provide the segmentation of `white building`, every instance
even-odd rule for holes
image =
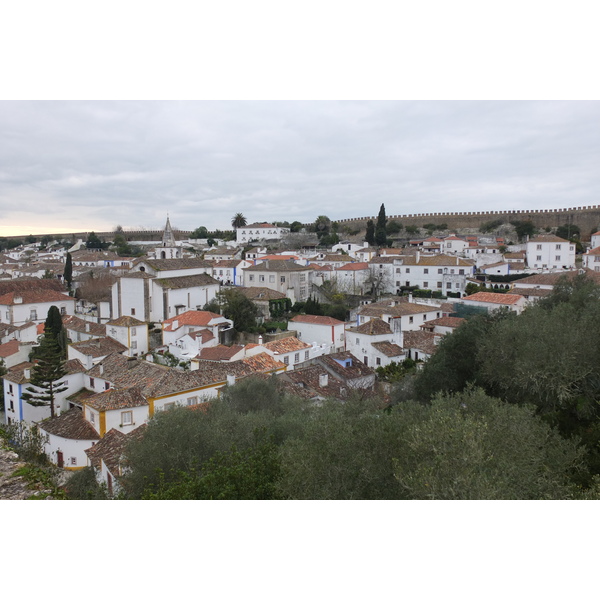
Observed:
[[[259,241],[271,239],[280,239],[290,232],[289,228],[281,227],[267,223],[256,223],[240,227],[236,231],[236,240],[238,244],[246,244],[252,241]]]
[[[526,245],[527,262],[529,269],[537,269],[546,271],[566,269],[571,269],[575,267],[575,245],[566,240],[553,235],[540,235],[529,240]]]
[[[331,317],[314,315],[298,315],[288,322],[288,331],[297,331],[297,337],[308,344],[325,345],[327,349],[327,354],[338,352],[343,352],[345,349],[345,323]]]
[[[402,332],[394,333],[388,323],[378,318],[373,318],[359,326],[346,329],[346,350],[352,353],[355,357],[366,365],[374,368],[387,365],[393,362],[399,363],[406,358],[402,345]]]
[[[148,328],[147,324],[131,316],[122,316],[117,319],[107,322],[105,327],[106,331],[106,335],[126,346],[127,350],[122,354],[132,357],[144,355],[149,352],[149,341]]]

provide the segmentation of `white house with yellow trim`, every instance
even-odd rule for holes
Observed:
[[[106,335],[126,346],[128,350],[122,353],[130,357],[142,356],[149,352],[149,341],[148,328],[147,324],[131,316],[122,316],[106,323]]]

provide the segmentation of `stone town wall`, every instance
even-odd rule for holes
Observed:
[[[445,222],[450,230],[473,228],[477,229],[482,224],[489,221],[501,220],[506,224],[516,221],[532,221],[537,228],[557,227],[568,223],[579,226],[584,240],[588,240],[593,228],[600,227],[600,206],[581,207],[561,209],[494,211],[483,211],[455,213],[451,212],[419,213],[400,215],[386,215],[389,220],[395,220],[405,225],[413,225],[421,227],[428,223],[441,224]],[[370,219],[376,222],[377,216],[373,216],[337,220],[342,225],[347,225],[352,228],[361,229],[366,229],[366,223]]]

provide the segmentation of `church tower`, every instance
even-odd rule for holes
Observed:
[[[155,249],[155,259],[166,259],[181,258],[182,254],[181,248],[177,247],[174,233],[171,226],[169,217],[167,214],[167,220],[163,232],[162,243],[161,247]]]

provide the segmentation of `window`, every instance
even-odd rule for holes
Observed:
[[[409,323],[413,323],[413,316],[410,316],[409,319]]]
[[[406,268],[405,272],[408,273],[410,273],[410,268]]]
[[[259,278],[259,282],[263,282],[265,281],[265,277],[264,275],[260,275]]]
[[[105,390],[109,390],[110,389],[110,385],[109,382],[105,382]]]
[[[460,275],[464,275],[464,269],[460,269],[459,272]]]
[[[401,286],[401,282],[400,281],[396,281],[396,287],[400,287]]]
[[[9,384],[9,393],[12,394],[13,394],[13,388],[12,384]]]
[[[423,321],[426,321],[427,320],[427,316],[425,313],[423,316]]]
[[[423,286],[424,288],[428,288],[429,286],[429,285],[427,281],[425,281],[424,283],[423,281]]]
[[[299,353],[295,353],[294,357],[294,361],[295,363],[299,363],[300,361],[299,357]]]
[[[401,273],[401,269],[400,268],[396,268],[396,273]]]
[[[135,309],[136,308],[131,308],[131,316],[134,316],[136,314]]]
[[[187,399],[187,404],[188,406],[197,405],[198,403],[198,396],[192,396]]]
[[[90,412],[89,417],[90,415],[90,422],[93,424],[95,424],[95,414],[94,412]]]
[[[133,350],[137,349],[137,341],[132,341],[131,344],[131,349]]]
[[[556,244],[556,248],[554,249],[558,250],[561,250],[561,244]]]
[[[447,289],[451,289],[451,284],[449,281],[446,285],[446,287]]]
[[[356,338],[355,345],[359,345],[359,338]]]
[[[254,275],[249,275],[249,281],[254,281]]]
[[[437,286],[438,288],[442,288],[442,282],[437,282]]]
[[[561,261],[561,257],[560,255],[556,255],[555,258],[555,260],[559,262]]]
[[[438,268],[438,274],[442,274],[443,272],[444,271],[440,268],[439,270]]]
[[[381,359],[380,357],[376,357],[376,363],[377,365],[381,365]]]
[[[540,261],[542,260],[542,256],[541,255],[537,255],[536,257],[536,261]]]
[[[60,314],[62,315],[66,315],[66,308],[65,306],[61,306],[60,309]]]
[[[538,250],[542,250],[542,245],[540,244],[538,244],[536,248]]]
[[[307,349],[305,352],[305,360],[309,360],[309,352]]]
[[[283,359],[283,361],[285,365],[289,365],[289,356],[284,356]]]
[[[94,388],[95,382],[94,378],[90,377],[89,380],[89,384],[91,388]]]
[[[75,466],[77,465],[77,461],[76,457],[70,457],[70,464],[71,466]]]
[[[133,423],[132,412],[133,411],[125,411],[121,413],[121,426],[131,425]],[[166,407],[168,405],[165,405],[165,409]]]
[[[406,281],[405,283],[406,287],[410,287],[410,281]]]
[[[30,319],[33,320],[37,320],[37,310],[35,309],[31,309],[30,312]]]
[[[131,329],[131,333],[132,337],[135,337],[136,335],[136,328],[134,327],[132,328]]]
[[[424,268],[424,274],[428,274],[429,272],[428,268]]]
[[[280,278],[280,282],[283,283],[285,283],[286,279],[285,280],[285,276],[281,276]]]
[[[274,283],[275,281],[275,275],[269,275],[269,281],[270,283]]]
[[[14,412],[14,402],[12,399],[10,402],[10,410]]]

